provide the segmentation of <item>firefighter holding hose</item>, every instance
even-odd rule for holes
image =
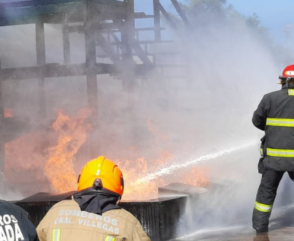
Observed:
[[[123,194],[124,188],[124,184],[122,172],[117,165],[107,158],[101,156],[89,162],[83,168],[79,177],[77,186],[78,192],[72,196],[72,200],[64,200],[54,205],[49,211],[37,227],[37,231],[40,241],[79,241],[83,240],[92,241],[96,241],[100,240],[105,241],[150,241],[150,238],[147,236],[138,220],[132,214],[118,206],[118,204]]]
[[[253,227],[257,233],[264,233],[268,232],[269,220],[279,184],[285,172],[287,172],[292,180],[294,179],[294,65],[289,65],[284,70],[280,77],[281,90],[269,93],[264,95],[256,110],[253,115],[252,121],[255,127],[265,132],[265,135],[262,139],[262,149],[261,147],[262,157],[259,162],[259,171],[262,175],[261,183],[258,189],[252,221],[253,221]]]

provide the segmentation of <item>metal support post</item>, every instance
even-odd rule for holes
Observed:
[[[160,11],[159,7],[160,3],[159,0],[153,0],[154,19],[155,38],[155,41],[161,41],[161,31],[160,26],[161,28],[160,23]]]
[[[92,111],[92,116],[90,121],[94,130],[98,128],[98,99],[96,69],[96,46],[95,42],[96,36],[95,23],[97,19],[95,8],[95,2],[92,0],[86,0],[86,7],[87,11],[86,11],[85,34],[85,42],[86,58],[87,90],[88,106]],[[90,149],[90,155],[92,159],[99,154],[99,144],[97,143],[94,145],[92,140],[94,140],[93,134],[89,137]]]
[[[4,172],[5,168],[5,147],[4,130],[5,132],[4,125],[4,106],[2,93],[3,93],[2,79],[1,68],[1,61],[0,64],[0,179],[1,185],[0,183],[1,191],[3,190],[3,185],[2,187],[3,180],[5,180]]]
[[[134,89],[136,84],[135,71],[135,66],[136,64],[133,58],[133,49],[139,39],[135,39],[135,30],[134,7],[134,0],[125,0],[126,5],[127,9],[127,13],[125,21],[122,24],[123,27],[121,28],[122,34],[121,34],[123,46],[124,45],[122,58],[124,63],[122,73],[122,78],[124,87],[127,92],[128,96],[128,116],[132,125],[129,130],[131,134],[129,140],[131,145],[136,145],[138,142],[140,137],[137,126],[138,122],[138,119],[136,111],[136,104],[135,93]]]
[[[177,26],[176,25],[172,19],[169,14],[159,2],[158,7],[160,11],[163,15],[172,29],[176,31],[177,30]]]
[[[128,89],[130,90],[134,84],[134,63],[135,65],[133,58],[132,45],[134,40],[135,32],[134,8],[134,0],[125,0],[125,1],[127,8],[127,16],[123,25],[121,36],[123,45],[122,60],[123,58],[124,65],[122,66],[122,70],[124,86]]]
[[[39,76],[38,80],[39,86],[38,85],[39,95],[39,100],[40,108],[39,112],[41,123],[42,123],[46,116],[46,105],[45,86],[45,82],[43,72],[43,67],[46,63],[45,43],[44,22],[40,20],[39,19],[36,23],[36,48],[37,60],[37,64],[40,68]]]
[[[66,64],[70,64],[70,42],[68,26],[65,22],[62,27],[63,39],[63,46],[64,62]]]
[[[177,0],[171,0],[173,5],[185,24],[185,25],[188,29],[192,29],[191,25],[186,15],[182,9],[181,8]]]

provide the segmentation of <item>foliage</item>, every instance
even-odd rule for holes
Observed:
[[[244,16],[233,8],[233,6],[227,4],[226,0],[186,0],[180,4],[190,22],[190,28],[184,24],[178,16],[173,15],[173,19],[176,23],[180,32],[180,35],[191,36],[191,35],[198,36],[209,36],[213,38],[217,38],[216,34],[220,33],[214,30],[230,31],[236,34],[242,35],[245,32],[252,35],[266,47],[269,48],[277,62],[282,66],[291,63],[294,57],[289,46],[281,46],[276,44],[266,28],[262,26],[260,19],[256,14],[249,16]]]

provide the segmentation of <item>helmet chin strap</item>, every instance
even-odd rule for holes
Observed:
[[[286,85],[287,89],[289,86],[289,82],[291,79],[291,77],[288,77],[286,80]]]

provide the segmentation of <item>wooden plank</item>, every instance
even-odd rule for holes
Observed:
[[[12,4],[0,4],[0,26],[5,26],[23,24],[29,24],[34,23],[36,18],[42,18],[45,23],[56,23],[56,17],[58,18],[57,22],[62,23],[66,15],[67,22],[83,22],[85,18],[85,6],[84,1],[72,1],[67,0],[63,0],[61,4],[59,0],[38,0],[31,3],[31,1],[11,3]],[[110,0],[105,1],[103,0],[94,0],[95,8],[98,13],[106,13],[104,20],[105,19],[112,19],[116,17],[126,18],[126,4],[122,2],[118,1]]]
[[[1,185],[0,183],[1,190],[3,187],[2,185],[4,177],[5,159],[5,142],[4,137],[3,139],[5,133],[4,122],[4,106],[2,92],[3,94],[3,87],[2,83],[3,79],[1,67],[1,61],[0,64],[0,179]]]
[[[86,73],[87,95],[87,101],[88,107],[91,111],[91,116],[89,119],[91,126],[97,130],[98,112],[98,90],[97,77],[95,72],[96,60],[96,42],[95,44],[96,37],[96,33],[95,29],[96,25],[96,21],[92,21],[96,16],[95,4],[94,0],[86,0],[86,17],[84,25],[85,37],[86,66]],[[99,149],[99,143],[95,142],[94,132],[91,132],[88,138],[90,140],[87,142],[90,153],[90,158],[93,158],[98,155]],[[101,13],[99,17],[103,17]],[[98,19],[97,23],[101,22]]]
[[[153,0],[153,4],[154,18],[155,37],[155,40],[160,41],[161,39],[161,31],[160,27],[161,23],[160,14],[159,4],[160,4],[159,0]]]
[[[173,20],[170,16],[170,15],[159,2],[157,8],[158,6],[158,8],[166,19],[168,23],[172,28],[173,30],[177,30],[177,27]]]
[[[177,0],[171,0],[173,5],[174,5],[175,8],[179,15],[182,19],[185,24],[185,25],[188,29],[192,29],[192,27],[189,20],[188,19],[185,13],[180,6]]]
[[[60,65],[60,64],[47,64],[44,66],[25,67],[21,68],[12,68],[2,69],[2,76],[3,80],[8,80],[31,79],[35,79],[39,78],[40,71],[42,71],[44,78],[66,77],[75,76],[82,76],[86,75],[86,69],[85,64]],[[105,64],[97,63],[94,68],[96,74],[113,74],[118,73],[114,66],[110,64]]]
[[[35,34],[36,32],[36,46],[37,64],[38,66],[42,66],[46,64],[46,56],[45,41],[44,22],[41,21],[43,20],[40,20],[36,22],[36,29]],[[46,116],[46,99],[45,84],[44,77],[42,69],[40,69],[38,80],[38,89],[39,109],[39,116],[40,120],[44,120]]]
[[[66,64],[70,64],[70,40],[68,26],[66,23],[63,23],[62,27],[63,41],[63,49],[64,63]]]
[[[78,0],[38,0],[36,1],[26,1],[14,2],[4,3],[0,3],[0,9],[3,8],[17,8],[32,7],[41,6],[52,5],[56,5],[71,4],[80,3],[84,1]],[[96,3],[109,4],[117,6],[125,6],[125,3],[121,1],[113,0],[95,0]]]

